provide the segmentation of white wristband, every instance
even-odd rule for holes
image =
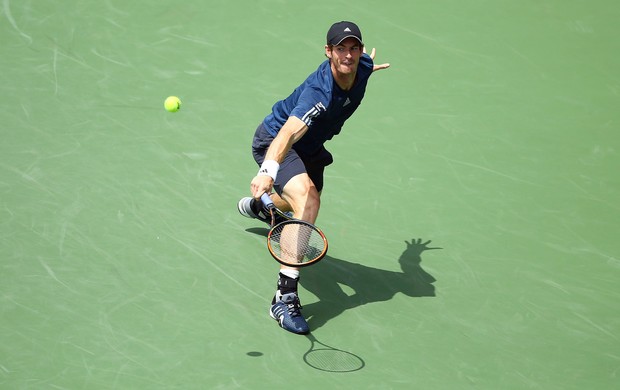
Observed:
[[[275,182],[279,168],[279,164],[277,161],[273,160],[265,160],[262,164],[257,174],[258,175],[263,175],[270,176]]]

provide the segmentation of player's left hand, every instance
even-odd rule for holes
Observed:
[[[384,63],[382,64],[375,64],[373,67],[373,72],[379,70],[386,69],[390,67],[390,64],[388,63]],[[372,49],[369,55],[374,62],[374,59],[376,52],[375,48],[372,48]],[[366,53],[366,49],[365,46],[363,52]]]

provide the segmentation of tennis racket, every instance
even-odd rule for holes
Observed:
[[[286,266],[297,268],[311,265],[319,261],[326,255],[328,247],[327,239],[321,230],[312,224],[305,221],[292,218],[281,212],[274,204],[269,195],[265,193],[261,197],[262,202],[269,210],[272,218],[271,229],[268,235],[268,248],[270,253],[276,261]],[[276,223],[277,216],[280,221],[282,222]]]

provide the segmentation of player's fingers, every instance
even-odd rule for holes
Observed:
[[[376,51],[375,48],[372,48],[371,52],[369,56],[373,59],[374,59]]]
[[[266,193],[266,191],[260,190],[256,190],[252,192],[252,195],[254,199],[259,200],[264,193]]]
[[[265,193],[269,193],[273,185],[271,177],[266,176],[258,176],[251,182],[251,191],[252,195],[255,199],[259,199]]]
[[[256,185],[251,188],[252,194],[255,199],[259,199],[263,194],[264,193],[268,191],[261,185]]]
[[[389,68],[390,66],[390,64],[388,63],[385,63],[383,64],[374,65],[373,67],[373,71],[376,71]]]
[[[259,199],[262,194],[265,191],[261,191],[262,186],[259,183],[256,179],[254,180],[253,180],[250,187],[250,191],[254,199]]]

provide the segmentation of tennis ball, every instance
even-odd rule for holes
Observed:
[[[170,96],[165,100],[164,105],[165,109],[170,112],[175,112],[179,110],[181,106],[181,102],[179,98],[175,96]]]

